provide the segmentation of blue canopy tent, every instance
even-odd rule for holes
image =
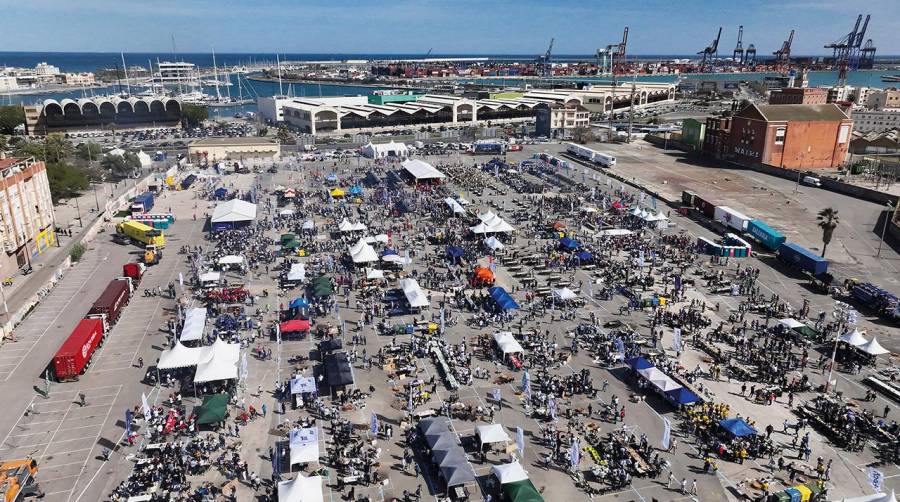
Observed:
[[[686,405],[701,401],[698,395],[683,387],[682,387],[665,392],[665,396],[675,403],[681,405]]]
[[[462,248],[455,246],[447,246],[446,251],[447,255],[453,258],[458,258],[464,256],[465,252]]]
[[[492,298],[502,310],[506,311],[507,310],[517,309],[520,307],[511,296],[503,287],[495,286],[488,290]]]
[[[391,248],[385,248],[382,252],[381,254],[382,258],[383,256],[394,255],[398,255],[397,251]]]
[[[626,364],[633,370],[637,371],[638,370],[651,368],[655,366],[642,356],[639,356],[626,360]]]
[[[308,308],[310,305],[307,300],[301,297],[299,297],[294,299],[289,303],[289,307],[293,309],[298,308]]]
[[[734,418],[730,419],[726,419],[719,422],[719,425],[731,435],[734,437],[742,437],[757,434],[756,430],[740,418]]]
[[[575,240],[568,237],[564,237],[559,240],[560,246],[567,249],[573,250],[579,248],[580,244]]]
[[[577,258],[582,261],[590,261],[593,257],[592,253],[586,251],[582,251],[576,254]]]
[[[361,195],[363,192],[362,188],[357,185],[355,185],[350,188],[349,187],[348,193],[352,195]]]
[[[215,190],[214,195],[216,199],[224,199],[227,195],[228,191],[225,187],[220,187]]]
[[[334,182],[338,180],[338,178],[336,174],[332,172],[326,175],[326,180],[329,181]]]

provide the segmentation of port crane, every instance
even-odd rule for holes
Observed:
[[[791,30],[787,40],[783,41],[782,46],[777,50],[773,52],[775,59],[775,64],[778,66],[786,66],[790,64],[790,59],[792,43],[794,36],[795,30]]]
[[[733,52],[733,61],[739,63],[744,63],[745,57],[745,51],[742,44],[743,30],[743,25],[739,26],[739,31],[736,46]]]
[[[538,56],[535,61],[536,66],[539,71],[542,76],[551,76],[552,70],[551,64],[552,52],[553,47],[555,39],[551,38],[549,45],[546,51],[542,56]]]
[[[744,64],[748,66],[755,66],[756,60],[756,56],[757,52],[754,44],[749,44],[748,48],[746,49],[745,54]]]
[[[625,26],[623,33],[622,41],[616,44],[611,44],[601,49],[597,49],[596,53],[600,64],[600,73],[603,74],[607,73],[614,74],[617,68],[625,64],[629,28]]]
[[[702,55],[702,59],[700,63],[701,68],[705,67],[708,65],[714,65],[718,55],[718,46],[722,31],[722,27],[719,28],[717,36],[710,45],[706,47],[701,51],[696,54]]]
[[[839,85],[844,85],[846,81],[847,71],[858,70],[861,66],[870,67],[873,62],[876,49],[871,39],[867,40],[864,46],[863,42],[871,15],[867,15],[864,22],[860,13],[852,30],[840,39],[824,46],[833,50],[834,67],[839,70]]]

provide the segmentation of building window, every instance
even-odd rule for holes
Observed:
[[[776,129],[775,135],[775,139],[774,141],[775,145],[783,145],[785,141],[786,128],[780,127]]]

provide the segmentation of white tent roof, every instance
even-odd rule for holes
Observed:
[[[356,231],[363,231],[367,229],[367,227],[364,223],[358,222],[357,222],[353,224],[353,230]]]
[[[876,494],[860,496],[861,497],[843,498],[839,500],[842,502],[898,502],[893,489],[888,495],[882,492]]]
[[[567,300],[572,299],[577,297],[577,294],[570,289],[565,286],[564,288],[553,290],[553,295],[561,300]]]
[[[378,261],[378,254],[371,245],[367,243],[365,239],[361,238],[356,244],[349,248],[350,255],[354,263],[363,263]]]
[[[412,307],[426,307],[430,306],[430,303],[425,292],[421,288],[416,280],[412,278],[405,278],[398,281],[408,301]]]
[[[451,209],[454,214],[458,214],[465,213],[465,209],[454,199],[450,197],[445,198],[445,202]]]
[[[873,336],[872,340],[858,347],[862,351],[868,354],[877,356],[890,353],[890,351],[881,346],[877,341],[877,337]]]
[[[481,213],[477,215],[477,218],[483,222],[484,222],[492,220],[497,217],[497,215],[491,211],[489,210],[485,213]]]
[[[503,233],[512,231],[515,229],[501,218],[495,215],[494,217],[488,220],[484,220],[476,226],[470,228],[475,234],[494,233]]]
[[[490,236],[484,240],[485,245],[492,250],[499,250],[505,247],[502,242],[500,242],[495,236]]]
[[[146,168],[152,166],[152,159],[150,155],[141,150],[136,154],[142,166]]]
[[[788,318],[784,319],[781,319],[777,322],[787,327],[788,329],[792,329],[804,326],[804,324],[792,318]]]
[[[425,179],[441,179],[446,177],[443,173],[438,170],[428,163],[418,159],[405,160],[401,165],[403,168],[418,180]]]
[[[294,210],[289,208],[287,208],[280,211],[279,210],[279,215],[284,216],[294,215]]]
[[[375,236],[375,241],[378,242],[383,243],[387,243],[390,239],[388,235],[383,233]]]
[[[181,342],[176,342],[175,346],[171,349],[162,351],[157,364],[157,368],[161,370],[166,370],[194,366],[198,364],[198,360],[204,350],[203,348],[192,348],[184,346]]]
[[[502,442],[509,442],[511,439],[501,424],[491,424],[489,425],[476,426],[475,430],[482,444],[486,444]]]
[[[847,343],[853,346],[859,347],[868,343],[864,336],[861,334],[857,328],[854,328],[853,331],[844,333],[845,334],[840,335],[839,340]]]
[[[301,463],[318,462],[319,458],[319,436],[317,428],[296,428],[291,430],[289,439],[290,451],[290,461],[292,465]]]
[[[366,279],[384,279],[384,274],[382,270],[378,269],[366,268]]]
[[[301,228],[304,230],[310,230],[315,228],[315,224],[312,220],[308,220],[303,223]]]
[[[292,263],[289,271],[287,275],[287,280],[292,281],[305,281],[305,265],[302,263]]]
[[[348,232],[353,231],[353,224],[347,220],[345,217],[339,224],[337,229],[341,232]]]
[[[234,255],[226,255],[218,260],[218,264],[222,265],[226,265],[239,264],[243,263],[244,259],[242,256]]]
[[[201,339],[205,326],[208,311],[204,308],[192,308],[187,310],[183,326],[179,338],[180,341],[196,341]]]
[[[396,143],[392,140],[388,143],[374,144],[370,142],[363,147],[362,150],[363,155],[372,158],[383,158],[388,156],[392,152],[398,156],[406,156],[408,153],[408,148],[406,144],[402,143]]]
[[[294,480],[282,481],[278,483],[278,498],[279,502],[324,502],[324,498],[322,489],[323,479],[321,476],[315,476],[305,477],[300,473]]]
[[[527,473],[518,461],[507,464],[503,464],[493,465],[490,472],[498,479],[501,485],[530,479]]]
[[[517,353],[522,353],[524,350],[520,343],[514,338],[511,332],[499,332],[493,334],[493,338],[504,354]]]
[[[108,154],[106,155],[111,155],[124,156],[125,152],[125,150],[119,148],[115,148],[106,153]]]
[[[202,274],[200,274],[198,278],[201,283],[210,282],[218,282],[221,278],[221,274],[216,271],[209,271]]]
[[[597,235],[604,236],[616,236],[631,235],[633,232],[627,229],[608,229],[597,232]]]
[[[195,383],[201,383],[220,380],[234,379],[238,377],[238,369],[237,364],[240,357],[240,344],[233,344],[227,343],[217,338],[215,343],[210,348],[210,352],[212,356],[206,362],[202,362],[198,364],[194,379]]]
[[[257,209],[256,205],[239,199],[233,199],[216,206],[211,219],[212,223],[251,221],[256,218]]]
[[[663,392],[676,389],[683,387],[677,383],[660,370],[654,367],[638,370],[638,373]]]

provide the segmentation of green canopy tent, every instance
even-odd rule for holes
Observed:
[[[295,234],[291,233],[285,233],[280,236],[281,245],[284,245],[288,243],[292,242],[296,240],[296,238]]]
[[[319,297],[329,296],[329,295],[333,294],[333,287],[331,279],[325,276],[319,276],[310,283],[310,289],[312,296]]]
[[[544,502],[544,500],[530,479],[520,481],[504,484],[501,488],[503,492],[511,502]]]
[[[214,394],[203,397],[205,398],[197,414],[197,423],[201,425],[217,423],[224,421],[227,411],[227,405],[230,397],[226,394]]]

